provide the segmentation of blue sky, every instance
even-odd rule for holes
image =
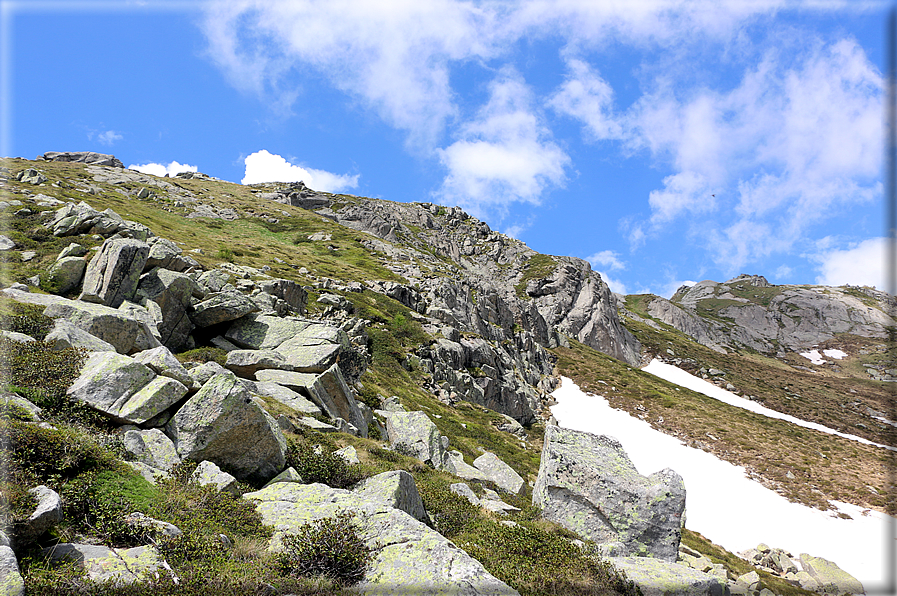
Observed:
[[[429,201],[458,206],[543,253],[587,258],[617,292],[671,294],[683,281],[724,280],[743,272],[765,275],[772,282],[884,285],[882,267],[882,73],[886,3],[765,0],[722,2],[555,0],[520,1],[380,0],[171,2],[0,0],[2,7],[2,155],[32,158],[46,151],[90,150],[114,154],[127,165],[154,172],[194,169],[233,182],[294,178],[318,189],[403,201]]]

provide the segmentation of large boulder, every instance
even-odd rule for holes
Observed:
[[[50,344],[54,350],[58,351],[69,348],[82,348],[92,352],[101,351],[116,351],[115,346],[92,335],[64,319],[55,319],[53,327],[46,337],[44,341]]]
[[[125,449],[135,456],[136,460],[153,468],[168,472],[181,461],[178,455],[173,442],[160,429],[141,430],[135,427],[126,428],[122,436]]]
[[[483,472],[499,487],[513,494],[519,494],[523,491],[525,484],[523,478],[512,468],[491,452],[487,452],[473,461],[473,466]]]
[[[236,496],[240,496],[240,491],[237,479],[230,474],[221,470],[217,465],[204,459],[197,467],[191,475],[190,481],[201,486],[214,486],[220,491],[227,492]]]
[[[189,337],[194,325],[187,313],[192,307],[191,299],[201,292],[197,283],[185,274],[160,268],[155,268],[140,277],[136,296],[145,304],[144,300],[157,304],[160,317],[155,321],[161,343],[174,351],[181,351],[189,345]]]
[[[181,407],[170,422],[169,429],[180,457],[197,461],[209,460],[227,470],[240,480],[250,482],[265,482],[278,474],[285,466],[286,440],[276,421],[254,402],[246,389],[231,372],[217,374],[207,381],[200,390]]]
[[[328,325],[293,317],[283,317],[255,314],[251,314],[234,321],[225,333],[225,338],[244,349],[275,349],[288,340],[294,340],[306,346],[328,344],[340,344],[348,347],[348,337],[341,329]]]
[[[352,491],[368,500],[381,502],[391,507],[404,511],[419,521],[427,523],[429,519],[416,486],[413,476],[405,470],[395,470],[376,475],[361,481],[353,487]]]
[[[509,595],[517,592],[487,572],[481,564],[440,534],[414,518],[406,512],[346,490],[334,489],[322,484],[301,484],[289,482],[280,482],[243,496],[256,502],[264,523],[275,527],[270,549],[281,550],[284,535],[295,533],[304,524],[336,515],[339,511],[350,510],[357,516],[360,537],[371,550],[372,558],[363,581],[352,589],[364,594],[389,594],[400,593],[478,595]]]
[[[14,542],[11,546],[18,553],[63,520],[63,503],[58,493],[46,486],[40,485],[27,491],[37,500],[37,505],[28,519],[16,525],[15,530]]]
[[[339,343],[319,343],[311,345],[307,343],[310,339],[301,335],[284,342],[277,347],[275,351],[280,354],[284,361],[288,370],[312,373],[319,373],[323,372],[336,363],[342,347]]]
[[[238,319],[248,314],[258,311],[260,309],[249,298],[237,292],[220,292],[215,294],[208,295],[203,301],[195,305],[190,317],[194,324],[198,327],[206,327],[217,324]]]
[[[25,596],[25,591],[24,580],[22,576],[18,565],[17,558],[10,545],[9,547],[8,540],[3,539],[0,544],[0,593],[4,596]]]
[[[181,249],[173,241],[160,237],[154,237],[148,241],[150,248],[147,262],[145,266],[145,271],[155,267],[180,272],[201,268],[200,264],[189,256],[184,256]]]
[[[3,290],[3,294],[19,302],[45,306],[43,314],[54,319],[63,319],[91,335],[112,345],[118,353],[128,354],[156,347],[161,345],[150,329],[143,321],[139,321],[121,310],[77,300],[70,300],[59,296],[26,292],[9,288]]]
[[[124,301],[132,299],[148,256],[149,248],[145,242],[129,238],[113,238],[105,241],[97,255],[91,260],[86,269],[80,299],[85,301],[97,303],[116,308]]]
[[[72,563],[77,564],[84,569],[88,579],[99,583],[106,582],[113,585],[133,584],[143,580],[146,574],[173,574],[171,569],[154,546],[142,546],[125,549],[111,548],[104,546],[70,543],[61,543],[52,547],[44,549],[43,553],[53,564]]]
[[[100,412],[122,422],[138,424],[137,420],[122,419],[121,415],[122,409],[127,407],[129,411],[133,408],[127,405],[130,399],[153,380],[156,376],[152,370],[128,357],[114,352],[94,352],[88,359],[82,368],[78,377],[68,389],[66,394],[72,399],[85,403]],[[157,414],[174,403],[175,399],[151,415]]]
[[[654,558],[638,557],[615,557],[608,559],[618,570],[626,573],[627,577],[638,585],[644,596],[728,596],[728,588],[725,580],[696,570],[686,566]]]
[[[387,424],[387,432],[391,446],[397,448],[438,469],[451,469],[450,460],[443,444],[442,438],[437,427],[422,410],[412,412],[388,412],[386,416]]]
[[[304,314],[307,300],[307,293],[301,284],[294,281],[282,279],[275,279],[266,281],[260,283],[261,290],[282,300],[290,307],[295,310],[300,314]]]
[[[805,553],[801,553],[800,560],[804,572],[808,573],[818,585],[815,591],[821,593],[834,595],[851,594],[864,594],[865,590],[861,582],[842,569],[835,563],[820,557],[815,557]]]
[[[159,375],[171,378],[179,382],[190,389],[193,385],[194,381],[190,374],[180,361],[175,357],[169,349],[164,346],[158,346],[158,347],[136,353],[132,357],[135,361],[145,365]]]
[[[228,353],[225,366],[232,371],[238,376],[249,379],[254,378],[255,373],[260,370],[271,369],[292,371],[293,369],[286,361],[282,354],[273,350],[233,350]]]
[[[99,166],[104,166],[120,168],[124,168],[123,163],[112,155],[93,152],[58,152],[50,151],[38,156],[37,160],[65,162],[73,162],[82,163]]]
[[[617,440],[611,437],[566,429],[551,425],[546,428],[539,472],[533,492],[533,504],[543,510],[543,516],[597,543],[621,543],[623,556],[651,556],[671,562],[676,562],[681,535],[681,523],[685,505],[685,488],[682,478],[669,468],[646,477],[640,475]]]
[[[60,294],[66,294],[79,287],[87,266],[87,261],[81,257],[69,256],[57,260],[50,268],[47,273],[47,283],[45,287],[50,289],[54,292]]]
[[[273,382],[257,382],[241,379],[241,381],[248,390],[252,393],[272,399],[298,412],[305,414],[321,414],[320,408],[300,394],[288,388]]]

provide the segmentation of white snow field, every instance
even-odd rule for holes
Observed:
[[[691,374],[679,368],[654,359],[651,363],[640,369],[663,379],[721,401],[727,404],[772,418],[783,420],[799,426],[837,436],[865,444],[883,448],[897,452],[897,448],[873,442],[864,438],[840,432],[820,424],[803,420],[765,407],[755,402],[739,396]]]
[[[884,544],[897,520],[875,511],[862,509],[849,504],[832,503],[853,519],[842,519],[828,512],[789,502],[783,497],[746,477],[742,469],[701,450],[687,447],[675,438],[653,429],[649,424],[622,411],[613,409],[604,397],[585,393],[568,378],[562,378],[562,385],[552,394],[558,403],[550,409],[561,427],[613,436],[620,442],[640,473],[647,475],[668,467],[682,475],[686,488],[686,526],[734,553],[762,543],[787,550],[797,557],[803,552],[829,559],[861,581],[868,592],[885,586],[887,571],[897,563],[884,561]]]

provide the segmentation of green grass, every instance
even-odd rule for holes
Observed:
[[[552,256],[540,254],[534,254],[526,263],[522,269],[522,275],[515,287],[516,296],[521,299],[530,299],[526,292],[526,287],[529,281],[545,278],[553,272],[558,265]]]

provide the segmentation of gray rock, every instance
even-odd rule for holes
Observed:
[[[160,268],[155,268],[140,277],[137,294],[142,303],[149,301],[158,306],[159,316],[155,321],[159,334],[160,341],[172,351],[181,351],[187,348],[194,325],[188,313],[192,306],[191,298],[201,292],[197,284],[185,274]]]
[[[217,465],[210,461],[204,459],[197,467],[191,475],[191,481],[202,486],[213,485],[223,492],[228,492],[236,496],[240,495],[237,479],[232,475],[222,471]]]
[[[63,505],[59,494],[43,484],[28,490],[38,502],[34,510],[27,520],[17,527],[12,546],[13,550],[18,551],[31,544],[41,536],[63,520]]]
[[[161,469],[153,467],[141,462],[135,461],[127,461],[123,462],[142,476],[145,480],[151,484],[156,485],[159,478],[166,478],[170,476],[167,472]]]
[[[3,544],[0,548],[0,595],[5,596],[25,596],[25,590],[24,581],[19,568],[16,556],[11,547]]]
[[[0,234],[0,251],[5,251],[14,249],[16,247],[16,243],[8,237]]]
[[[609,560],[615,568],[626,573],[627,577],[638,585],[644,596],[727,596],[728,588],[725,581],[713,576],[702,573],[689,567],[655,558],[639,557],[614,557]]]
[[[80,257],[71,256],[58,259],[49,269],[47,273],[47,282],[49,287],[55,292],[61,294],[66,294],[79,287],[87,266],[87,261]]]
[[[215,375],[177,411],[169,426],[180,457],[197,461],[208,460],[231,471],[240,481],[265,482],[283,470],[285,463],[286,441],[275,420],[253,401],[248,392],[231,372]]]
[[[451,465],[442,443],[441,436],[438,429],[423,411],[415,411],[413,412],[391,412],[386,416],[387,422],[387,431],[391,446],[395,448],[400,445],[410,454],[424,462],[432,465],[437,469],[444,469]]]
[[[449,489],[452,492],[467,499],[473,506],[480,507],[480,500],[467,483],[456,483],[450,485]]]
[[[322,403],[317,404],[333,419],[342,418],[357,429],[361,437],[367,437],[367,427],[364,418],[351,390],[348,386],[338,366],[334,365],[317,377],[317,384],[324,389],[322,395],[319,391],[318,396],[322,398]]]
[[[149,252],[149,246],[144,242],[128,238],[119,238],[106,240],[100,250],[86,267],[80,300],[97,303],[116,308],[125,300],[131,300],[135,292]]]
[[[283,535],[295,532],[303,524],[334,515],[341,510],[351,510],[358,516],[360,536],[372,551],[372,559],[363,581],[353,589],[365,594],[378,594],[403,592],[478,595],[518,594],[514,590],[488,573],[482,565],[448,540],[407,513],[349,491],[333,489],[321,484],[277,483],[257,492],[247,493],[244,498],[258,501],[257,508],[265,523],[276,528],[271,544],[272,550],[280,550]]]
[[[141,351],[153,348],[161,345],[161,335],[158,329],[157,321],[161,320],[161,312],[156,304],[152,301],[142,300],[144,306],[127,300],[119,306],[118,310],[144,326],[149,332],[153,340],[144,344],[135,343],[135,351]]]
[[[178,455],[173,442],[159,429],[142,430],[135,428],[130,428],[123,433],[123,441],[126,450],[135,456],[137,461],[153,468],[168,472],[182,460]]]
[[[451,462],[452,473],[458,477],[469,480],[490,481],[489,477],[485,472],[466,463],[461,452],[454,450],[447,453],[448,457]]]
[[[286,341],[276,348],[276,352],[280,354],[288,370],[312,373],[320,373],[325,371],[330,367],[335,364],[342,347],[339,343],[332,344],[326,343],[314,345],[306,345],[307,338],[301,336]]]
[[[0,330],[0,337],[4,338],[4,339],[18,343],[29,343],[37,341],[32,337],[22,333],[5,330]]]
[[[202,386],[215,375],[223,373],[228,374],[233,374],[215,361],[209,361],[190,369],[188,371],[194,382]]]
[[[182,531],[176,526],[170,523],[152,518],[139,512],[134,512],[125,517],[124,521],[127,525],[157,532],[163,536],[169,538],[173,538],[182,535]]]
[[[146,423],[163,412],[176,403],[187,394],[188,388],[176,380],[165,376],[157,376],[128,398],[113,415],[119,419],[138,424]]]
[[[67,247],[62,250],[57,257],[57,261],[67,257],[81,257],[86,256],[88,252],[86,248],[80,244],[76,243],[70,243]]]
[[[238,319],[250,313],[258,311],[258,307],[248,298],[237,292],[222,292],[207,296],[205,300],[195,305],[190,317],[194,324],[198,327],[206,327],[220,323]]]
[[[288,482],[303,483],[303,480],[296,470],[292,467],[288,467],[265,485],[266,487],[278,482]]]
[[[250,392],[270,398],[302,414],[321,414],[320,408],[300,394],[288,388],[273,382],[254,382],[243,379],[241,380]]]
[[[15,406],[24,410],[30,414],[32,421],[40,421],[42,412],[41,408],[24,398],[14,393],[0,389],[0,407]]]
[[[396,470],[379,474],[361,481],[352,488],[353,492],[367,500],[379,502],[396,509],[404,511],[419,521],[427,523],[429,518],[417,489],[413,476],[405,470]]]
[[[104,237],[109,237],[115,234],[140,240],[145,240],[153,236],[152,232],[145,225],[130,221],[126,221],[110,209],[100,212],[94,209],[84,201],[77,203],[68,203],[58,210],[46,225],[53,230],[54,236],[63,236],[81,234],[98,234]]]
[[[96,582],[108,582],[114,585],[121,585],[137,583],[147,574],[161,575],[174,573],[154,546],[143,546],[126,549],[118,549],[101,546],[71,543],[60,543],[53,547],[44,549],[43,553],[54,564],[69,562],[83,567],[89,579]]]
[[[42,184],[48,180],[47,176],[33,168],[28,168],[18,173],[16,177],[20,182],[36,185]]]
[[[37,158],[46,161],[73,162],[89,164],[99,166],[105,166],[119,168],[124,168],[123,163],[112,155],[92,152],[46,152]]]
[[[266,315],[254,315],[250,314],[237,320],[230,326],[225,334],[225,338],[245,349],[275,349],[283,343],[298,336],[307,337],[302,335],[303,331],[313,326],[320,327],[329,327],[293,317],[278,317]],[[303,345],[316,345],[311,342],[315,337],[308,337],[308,341]],[[320,341],[316,343],[340,343],[331,341]]]
[[[282,300],[300,314],[304,314],[307,300],[307,293],[301,284],[294,281],[282,279],[275,279],[266,281],[260,283],[261,290]]]
[[[338,455],[344,459],[347,463],[352,464],[359,464],[360,462],[357,454],[357,450],[353,446],[349,445],[335,451],[334,454]]]
[[[223,287],[230,281],[230,274],[227,272],[220,269],[214,269],[209,271],[204,272],[196,279],[200,286],[202,286],[207,293],[215,293],[220,292]]]
[[[835,563],[820,557],[815,557],[805,553],[801,553],[800,560],[803,570],[809,574],[818,584],[817,592],[834,595],[849,594],[864,594],[865,590],[861,582],[842,569]]]
[[[681,477],[669,468],[645,478],[637,472],[618,441],[610,437],[548,426],[546,430],[539,472],[533,492],[533,504],[543,510],[543,516],[597,543],[620,542],[625,546],[624,555],[651,556],[671,562],[676,560],[681,534],[681,521],[685,506],[685,488]]]
[[[152,370],[128,357],[114,352],[94,352],[88,359],[82,368],[78,377],[66,392],[69,397],[87,404],[98,411],[115,419],[121,419],[119,414],[130,398],[147,385],[156,377]],[[124,419],[125,423],[135,421]]]
[[[301,417],[298,422],[302,425],[318,432],[329,433],[338,431],[337,427],[325,423],[311,417]]]
[[[132,357],[135,361],[145,365],[159,375],[171,378],[190,388],[194,385],[194,380],[190,373],[172,353],[166,346],[159,346],[158,347],[136,353]]]
[[[181,272],[187,271],[193,268],[201,268],[200,264],[189,256],[184,256],[181,249],[173,241],[159,237],[154,237],[148,242],[150,250],[144,271],[146,271],[155,267],[159,267],[163,269]]]
[[[112,351],[116,351],[115,346],[92,335],[64,319],[55,319],[53,328],[47,335],[44,341],[50,344],[53,350],[60,350],[70,348],[82,348],[93,352]]]
[[[235,350],[228,353],[226,363],[226,367],[238,376],[249,379],[254,378],[255,373],[260,370],[271,369],[293,371],[293,368],[279,352],[272,350]]]
[[[482,471],[497,485],[501,488],[513,494],[519,494],[523,491],[525,484],[523,479],[508,465],[491,452],[486,452],[473,462],[474,467]]]
[[[484,494],[480,501],[480,506],[494,513],[504,515],[511,511],[519,511],[520,509],[504,502],[498,494],[490,489],[484,488],[483,490]]]

